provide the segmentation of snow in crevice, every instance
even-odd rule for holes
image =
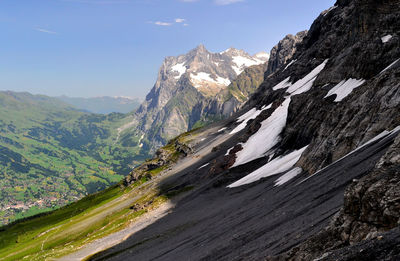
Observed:
[[[326,12],[322,15],[325,16],[330,12],[338,7],[339,6],[333,6],[331,7],[325,11]]]
[[[273,87],[274,92],[275,90],[287,88],[291,86],[290,79],[290,77],[287,77],[287,78]]]
[[[383,36],[381,39],[382,43],[386,43],[390,41],[392,39],[392,35],[388,34],[390,35]]]
[[[271,104],[267,106],[262,106],[264,107],[260,110],[256,110],[258,109],[254,108],[250,110],[241,116],[236,120],[239,122],[241,122],[236,128],[232,130],[229,134],[234,134],[239,132],[244,129],[247,125],[248,121],[254,119],[263,111],[271,108],[272,104]]]
[[[275,186],[280,186],[286,183],[297,176],[302,173],[302,168],[298,167],[295,167],[295,168],[289,171],[283,175],[275,181]]]
[[[291,93],[289,94],[294,95],[306,92],[310,90],[313,85],[314,82],[319,74],[325,67],[328,61],[328,59],[314,69],[307,75],[303,78],[297,81],[297,82],[290,86],[286,92]]]
[[[285,127],[287,118],[289,105],[291,100],[289,96],[273,113],[272,113],[270,117],[263,121],[259,130],[249,138],[245,144],[242,145],[243,149],[236,154],[237,158],[235,163],[233,167],[241,165],[251,161],[258,158],[263,157],[265,153],[274,147],[280,140],[280,134]]]
[[[223,156],[228,156],[230,154],[231,150],[232,150],[236,147],[235,146],[242,145],[243,145],[243,143],[239,143],[237,144],[229,149],[227,151],[225,155]]]
[[[234,147],[231,147],[231,148],[227,150],[226,154],[223,156],[228,156],[230,152]]]
[[[198,168],[198,170],[203,168],[209,165],[211,163],[207,163],[203,165]]]
[[[279,157],[269,162],[260,168],[256,170],[239,180],[229,185],[228,188],[238,187],[243,185],[252,183],[266,177],[272,176],[290,170],[297,163],[307,146],[299,150],[294,151],[284,156]]]
[[[341,81],[341,82],[331,89],[328,93],[324,98],[326,98],[330,96],[335,94],[337,95],[334,101],[336,102],[340,102],[341,101],[346,97],[356,88],[360,86],[366,82],[362,79],[358,80],[349,78],[351,79]]]
[[[393,67],[400,59],[398,59],[396,60],[383,70],[379,73],[381,74]]]
[[[290,77],[287,78],[275,86],[274,85],[273,90],[288,88],[286,92],[292,95],[294,95],[306,92],[310,90],[319,74],[325,67],[328,61],[328,59],[322,63],[311,71],[311,72],[301,79],[294,83],[294,84],[290,83]]]
[[[292,64],[293,64],[298,60],[293,60],[287,65],[286,66],[283,71],[284,71],[289,68]]]
[[[186,72],[187,68],[183,65],[186,63],[181,63],[177,64],[171,67],[172,71],[180,73],[178,74],[180,75],[173,77],[176,79],[178,79]]]
[[[373,138],[362,144],[352,151],[348,153],[344,156],[335,161],[334,162],[319,170],[312,175],[304,179],[297,184],[300,184],[306,181],[311,178],[320,173],[326,169],[347,157],[351,155],[365,147],[370,144],[386,137],[392,134],[396,133],[400,131],[400,126],[397,126],[397,127],[390,131],[385,130]]]
[[[246,68],[251,66],[260,64],[264,63],[264,61],[257,59],[252,59],[242,56],[233,56],[232,59],[233,59],[233,63],[237,65],[232,67],[233,69],[236,73],[238,75]]]
[[[205,83],[220,85],[227,86],[230,84],[230,80],[226,78],[223,78],[219,76],[216,76],[216,79],[213,79],[209,73],[201,72],[199,72],[196,74],[191,73],[190,76],[192,80],[193,84],[195,88],[199,88],[203,86],[204,82]]]

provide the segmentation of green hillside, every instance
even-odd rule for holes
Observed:
[[[141,216],[156,209],[163,204],[169,202],[170,199],[193,190],[193,186],[178,187],[173,186],[160,189],[157,180],[167,179],[163,175],[180,159],[184,157],[182,148],[201,132],[197,131],[182,134],[160,149],[165,161],[158,168],[150,170],[148,166],[152,166],[161,159],[156,157],[143,163],[130,174],[138,177],[137,180],[130,180],[129,184],[122,182],[96,193],[90,195],[56,210],[16,221],[0,228],[0,260],[28,260],[33,261],[38,260],[51,260],[71,253],[87,244],[128,227]]]
[[[78,199],[85,195],[98,191],[118,182],[129,172],[135,161],[142,161],[147,154],[136,144],[140,137],[131,137],[132,142],[128,145],[120,143],[117,139],[119,127],[126,123],[126,118],[124,114],[118,114],[100,115],[82,112],[75,109],[57,99],[25,93],[0,92],[0,188],[0,223],[6,223],[13,220],[48,210]]]

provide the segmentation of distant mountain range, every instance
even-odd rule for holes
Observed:
[[[127,141],[132,138],[132,133],[142,136],[141,143],[147,150],[152,151],[164,144],[170,139],[185,131],[231,115],[243,104],[263,80],[263,76],[269,56],[265,51],[252,56],[242,50],[231,48],[219,53],[209,52],[204,45],[200,45],[186,54],[175,57],[166,57],[159,71],[157,81],[138,110],[132,115],[129,124],[120,129],[123,134],[121,138]]]
[[[123,113],[128,113],[133,111],[137,109],[140,105],[141,101],[139,98],[119,97],[112,97],[108,96],[87,98],[77,97],[59,96],[61,97],[55,97],[62,101],[75,107],[76,108],[89,112],[101,114],[106,114],[114,112]]]

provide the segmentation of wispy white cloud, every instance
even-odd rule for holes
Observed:
[[[57,32],[48,30],[47,29],[39,28],[35,28],[33,29],[39,32],[50,34],[57,34]]]
[[[186,19],[182,18],[175,18],[173,22],[157,21],[153,22],[153,21],[146,22],[148,23],[160,26],[170,26],[174,25],[174,23],[178,24],[182,24],[184,26],[190,26],[188,25],[190,24],[186,23]]]
[[[173,23],[158,21],[154,22],[147,22],[149,23],[160,26],[171,26],[172,24]]]
[[[220,5],[227,5],[240,2],[242,2],[245,0],[215,0],[215,2],[214,0],[215,4]]]
[[[185,19],[181,18],[176,18],[175,21],[177,23],[181,23],[185,22]]]

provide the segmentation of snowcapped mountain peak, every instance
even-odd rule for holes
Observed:
[[[261,60],[265,62],[269,60],[270,56],[270,54],[266,52],[258,52],[260,53],[256,53],[253,57],[257,59]]]
[[[264,52],[260,52],[253,56],[244,51],[232,47],[220,53],[210,53],[202,43],[195,48],[191,50],[186,54],[173,57],[167,57],[164,62],[160,70],[159,77],[155,87],[160,87],[167,82],[172,86],[167,89],[171,89],[173,85],[179,85],[179,82],[188,82],[201,93],[204,97],[210,97],[215,95],[230,84],[243,70],[250,66],[265,63],[268,59],[268,54]]]

